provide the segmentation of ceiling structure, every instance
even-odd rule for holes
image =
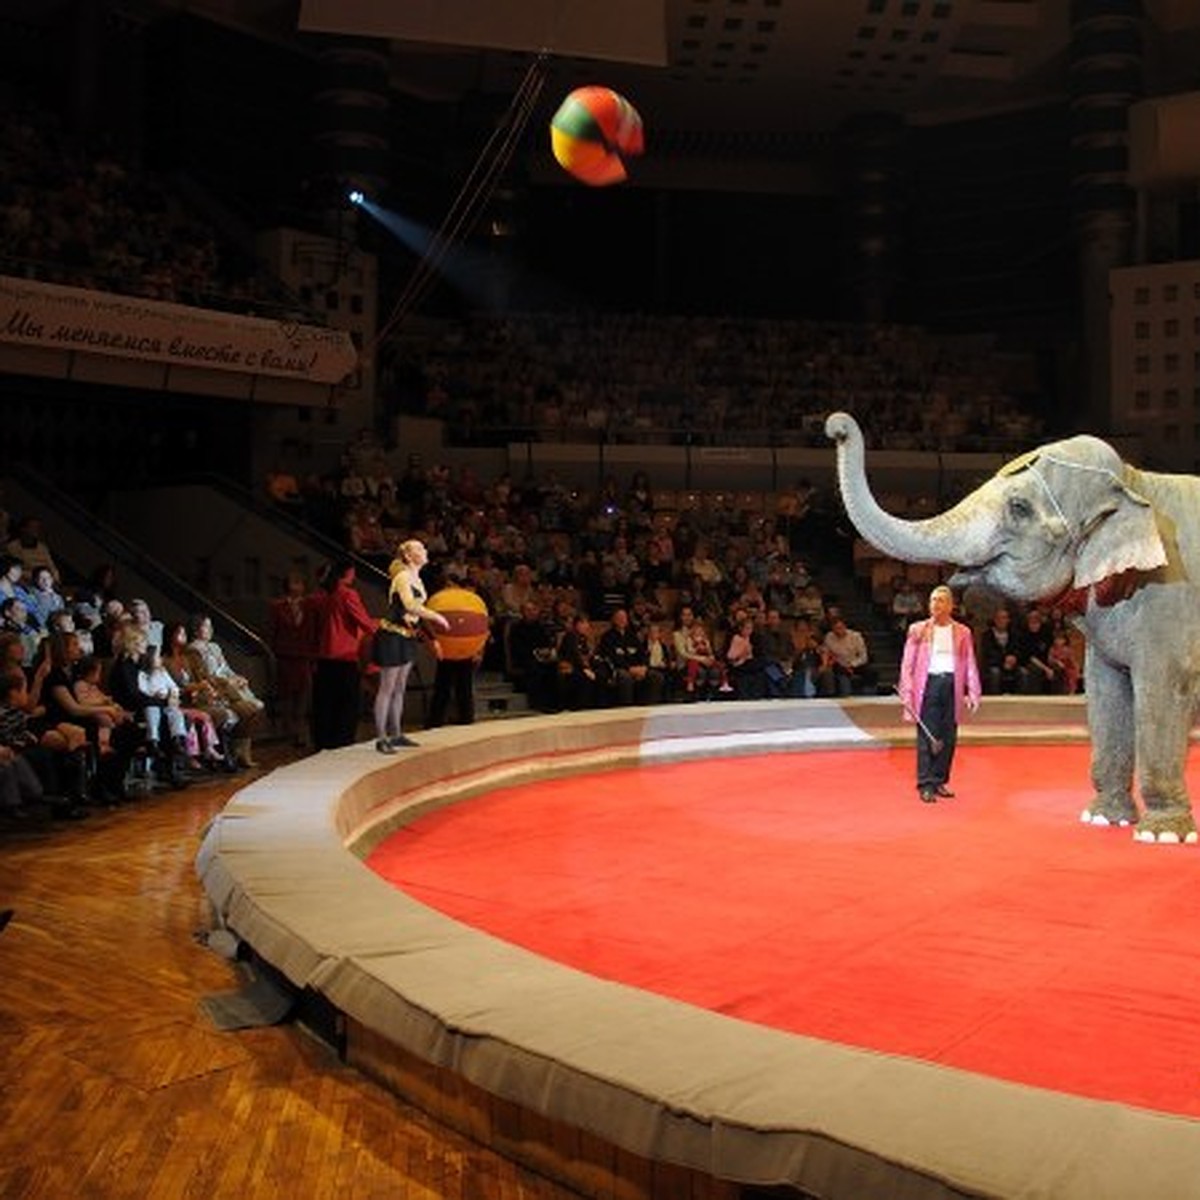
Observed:
[[[305,29],[386,37],[391,43],[396,88],[448,100],[475,89],[511,94],[535,52],[545,49],[563,86],[602,81],[626,92],[659,130],[826,132],[857,111],[897,111],[916,124],[952,120],[1065,95],[1070,0],[603,0],[372,0],[128,0],[128,6],[190,10],[266,36],[285,38]],[[1165,91],[1200,87],[1200,0],[1145,0],[1148,57]]]
[[[313,52],[327,33],[380,38],[390,49],[392,86],[399,93],[447,103],[482,95],[500,109],[514,95],[539,51],[547,54],[546,117],[570,88],[601,82],[626,94],[646,121],[648,154],[638,170],[641,183],[658,183],[655,158],[667,159],[674,174],[691,159],[713,164],[753,160],[800,172],[807,152],[827,141],[844,121],[860,113],[899,113],[915,127],[955,121],[1066,99],[1069,91],[1070,0],[404,0],[106,0],[109,10],[143,23],[177,11],[193,13],[302,52]],[[1143,0],[1146,72],[1152,95],[1200,90],[1200,0]],[[59,0],[6,0],[6,8],[49,19]]]

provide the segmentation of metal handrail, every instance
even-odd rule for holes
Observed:
[[[216,472],[198,472],[182,476],[176,482],[209,487],[220,492],[257,516],[289,532],[319,549],[331,560],[345,558],[353,563],[358,576],[371,575],[385,588],[390,581],[386,571],[294,514],[283,510],[258,496],[251,490]]]
[[[211,615],[215,628],[242,651],[265,659],[272,680],[275,674],[275,654],[263,637],[190,583],[170,570],[115,528],[100,520],[92,510],[62,490],[52,481],[28,465],[15,463],[11,468],[11,475],[37,495],[40,503],[89,533],[115,561],[132,569],[161,592],[175,600],[187,612],[202,611]]]

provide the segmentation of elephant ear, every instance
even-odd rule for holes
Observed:
[[[1074,587],[1085,588],[1130,570],[1149,571],[1167,564],[1167,554],[1158,530],[1154,509],[1146,499],[1114,477],[1098,508],[1085,520],[1075,561]]]

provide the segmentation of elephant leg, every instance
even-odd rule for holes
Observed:
[[[1134,681],[1137,769],[1143,812],[1135,832],[1136,840],[1166,842],[1197,842],[1198,837],[1184,775],[1194,708],[1190,688],[1174,674],[1160,666],[1158,670],[1138,675]]]
[[[1103,659],[1089,644],[1085,655],[1085,682],[1088,724],[1092,747],[1091,776],[1096,795],[1080,816],[1083,822],[1101,826],[1134,824],[1139,816],[1132,795],[1135,756],[1134,699],[1132,684],[1127,672]]]

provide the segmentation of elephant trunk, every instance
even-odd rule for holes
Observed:
[[[859,425],[848,413],[834,412],[826,421],[825,434],[836,443],[839,486],[848,516],[862,537],[887,556],[904,562],[925,563],[947,562],[967,566],[984,563],[994,555],[995,513],[980,495],[987,485],[946,512],[930,519],[907,521],[885,512],[875,500],[866,479],[864,441]]]

